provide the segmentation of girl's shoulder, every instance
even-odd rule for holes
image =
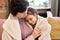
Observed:
[[[38,19],[41,21],[46,20],[47,22],[47,18],[45,18],[41,16],[38,15]]]

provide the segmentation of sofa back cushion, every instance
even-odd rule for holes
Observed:
[[[52,32],[51,30],[51,35],[52,39],[60,39],[60,18],[48,18],[48,22],[51,24]]]

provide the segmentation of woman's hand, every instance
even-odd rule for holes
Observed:
[[[40,30],[38,29],[34,29],[31,35],[32,36],[35,38],[39,37],[41,34]]]

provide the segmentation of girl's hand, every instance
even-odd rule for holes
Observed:
[[[31,35],[35,38],[39,37],[41,34],[40,30],[38,29],[34,29]]]

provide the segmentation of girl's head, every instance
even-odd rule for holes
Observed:
[[[23,18],[27,16],[27,11],[29,4],[26,0],[11,0],[10,5],[10,11],[12,15],[18,17],[19,18]]]
[[[31,25],[35,25],[37,21],[37,11],[33,8],[28,8],[27,17],[26,18],[27,22],[31,24]]]

